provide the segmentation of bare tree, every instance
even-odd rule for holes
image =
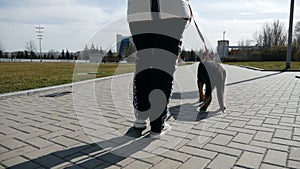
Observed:
[[[32,63],[32,58],[36,56],[35,55],[34,53],[37,49],[37,48],[33,40],[31,40],[27,42],[26,43],[25,49],[30,52],[30,57]]]
[[[5,48],[2,42],[0,40],[0,51],[4,52],[5,50]]]
[[[287,41],[287,37],[284,24],[280,23],[279,19],[277,20],[275,20],[272,24],[268,23],[265,24],[260,32],[257,32],[254,36],[258,44],[259,44],[266,48],[272,48],[270,47],[285,45],[286,41]]]
[[[300,21],[298,21],[295,26],[294,35],[295,36],[294,40],[294,44],[296,48],[296,50],[299,50],[300,48]]]
[[[125,52],[124,53],[126,57],[131,55],[136,52],[136,47],[134,45],[130,44],[128,44],[130,45],[125,48]]]
[[[29,40],[31,41],[26,42],[26,44],[25,48],[27,51],[34,52],[38,49],[37,48],[33,40]]]
[[[0,58],[2,58],[4,54],[5,48],[2,42],[0,40]]]

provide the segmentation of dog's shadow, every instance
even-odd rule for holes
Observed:
[[[168,119],[173,118],[176,120],[182,121],[193,122],[197,121],[201,121],[205,119],[211,118],[213,117],[222,115],[223,113],[220,109],[212,111],[205,111],[199,110],[199,102],[197,101],[193,103],[187,103],[170,107],[169,108],[170,115],[168,118]]]

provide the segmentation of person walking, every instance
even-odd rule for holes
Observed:
[[[136,70],[134,76],[133,102],[136,119],[134,123],[134,128],[146,128],[147,126],[146,120],[149,118],[151,127],[150,138],[160,138],[164,133],[170,129],[170,125],[165,122],[167,114],[167,106],[172,91],[173,75],[175,71],[176,61],[178,57],[181,46],[181,39],[187,23],[191,17],[188,0],[128,0],[128,14],[127,18],[132,38],[137,50],[136,57]]]

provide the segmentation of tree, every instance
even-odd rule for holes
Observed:
[[[28,59],[28,51],[26,49],[24,52],[24,59]]]
[[[26,43],[25,49],[28,51],[32,51],[34,52],[38,49],[37,48],[33,40],[31,40],[27,42]]]
[[[91,52],[95,52],[96,50],[96,49],[93,43],[92,42],[90,49]]]
[[[30,57],[32,63],[32,58],[36,57],[35,56],[34,52],[38,49],[37,48],[33,40],[31,40],[27,42],[26,43],[25,49],[28,51],[30,51]]]
[[[48,51],[49,56],[50,54],[50,59],[57,59],[59,56],[59,52],[54,50],[55,49],[52,49]]]
[[[125,53],[125,57],[127,57],[131,55],[136,52],[136,47],[132,44],[128,44],[130,45],[126,47],[125,50],[124,55]]]
[[[86,44],[83,50],[80,54],[80,59],[87,60],[89,59],[89,50]]]
[[[5,50],[4,46],[0,40],[0,58],[1,58],[5,55],[3,54]]]
[[[295,35],[294,41],[294,45],[296,49],[296,50],[300,50],[300,21],[299,21],[295,24],[294,37]]]
[[[70,58],[70,54],[68,50],[66,52],[66,59],[69,60]]]
[[[287,37],[284,24],[280,23],[279,19],[277,20],[276,20],[272,23],[266,23],[263,27],[261,31],[256,33],[256,35],[254,36],[257,42],[257,44],[261,45],[265,48],[271,48],[275,46],[280,46],[285,45],[286,41],[287,41]]]
[[[61,55],[61,59],[65,59],[65,53],[63,49],[62,50]]]

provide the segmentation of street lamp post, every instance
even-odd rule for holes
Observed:
[[[38,27],[34,27],[38,30],[36,31],[37,35],[37,39],[39,40],[39,44],[40,58],[40,62],[42,62],[42,44],[41,43],[43,42],[41,42],[43,38],[43,33],[42,35],[44,27],[42,27],[39,25]]]
[[[225,54],[225,37],[226,31],[223,31],[223,57],[224,59],[226,55]]]
[[[287,54],[286,59],[286,69],[287,69],[291,68],[291,62],[292,48],[292,44],[293,28],[293,23],[294,7],[294,0],[291,0],[290,13],[289,28],[288,44]]]

